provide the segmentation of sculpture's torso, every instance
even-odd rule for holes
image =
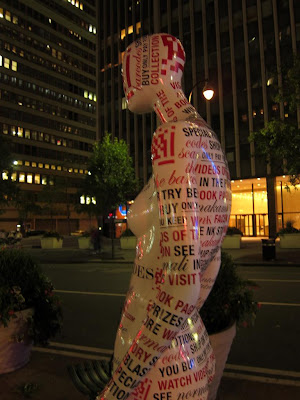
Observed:
[[[214,373],[214,360],[207,333],[199,314],[198,310],[205,300],[218,271],[219,261],[219,249],[224,236],[230,213],[230,183],[228,170],[221,147],[214,133],[200,121],[190,122],[181,121],[162,125],[155,133],[152,145],[152,155],[153,163],[168,160],[169,155],[162,144],[169,140],[165,134],[167,127],[177,138],[179,134],[183,145],[175,150],[175,158],[185,165],[185,174],[178,176],[176,164],[170,166],[168,191],[164,191],[163,183],[158,175],[152,177],[131,208],[128,218],[129,226],[138,238],[136,256],[131,279],[115,344],[114,361],[114,370],[118,367],[136,337],[145,317],[145,310],[155,303],[160,305],[156,313],[158,322],[164,320],[169,328],[164,328],[163,336],[172,340],[172,344],[163,353],[158,362],[153,357],[153,366],[139,386],[135,387],[134,378],[127,381],[134,389],[129,398],[143,400],[161,398],[161,394],[165,392],[165,398],[176,400],[193,398],[197,399],[206,398],[208,384]],[[177,334],[173,335],[173,328],[179,325],[184,317],[180,317],[168,311],[168,303],[171,299],[161,297],[159,304],[154,297],[157,287],[161,281],[161,265],[157,267],[157,260],[169,255],[168,237],[182,231],[177,226],[184,226],[190,224],[200,237],[194,239],[200,243],[200,254],[191,254],[191,248],[178,247],[173,251],[177,254],[175,262],[163,264],[164,278],[171,287],[193,289],[196,280],[202,281],[196,308],[186,304],[181,305],[181,312],[187,319]],[[131,352],[136,355],[135,360],[129,357],[127,361],[127,370],[133,371],[132,376],[142,377],[145,372],[141,366],[147,360],[151,360],[152,352],[162,345],[158,341],[150,340],[142,333]],[[169,198],[168,204],[161,205],[161,197]],[[190,190],[187,181],[193,181],[194,190]],[[136,361],[137,357],[141,362],[140,366]]]

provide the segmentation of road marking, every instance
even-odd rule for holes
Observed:
[[[284,379],[268,377],[259,376],[243,374],[233,373],[228,372],[224,371],[223,376],[226,377],[230,378],[246,380],[251,381],[276,384],[292,386],[300,386],[300,382],[295,380]]]
[[[38,352],[54,354],[66,356],[71,357],[82,358],[86,360],[86,359],[95,360],[108,360],[108,362],[111,358],[112,357],[108,357],[90,354],[83,353],[77,352],[67,351],[49,348],[35,347],[33,347],[33,350]]]
[[[49,345],[54,347],[58,347],[76,350],[80,350],[82,351],[108,354],[112,355],[113,354],[113,350],[104,349],[100,348],[86,346],[82,346],[70,344],[68,344],[57,342],[51,342],[50,340]]]
[[[101,296],[105,296],[120,297],[124,297],[127,295],[125,294],[114,293],[96,292],[87,292],[79,291],[61,290],[57,290],[57,289],[53,291],[57,293],[74,294],[86,295]]]
[[[226,368],[234,370],[252,372],[259,373],[263,373],[273,375],[286,376],[300,378],[300,372],[294,371],[279,370],[260,367],[256,367],[246,366],[231,364],[226,364]]]
[[[299,307],[300,305],[300,304],[296,303],[284,303],[268,302],[263,302],[259,301],[258,303],[262,304],[260,305],[264,305],[281,306],[286,306]]]
[[[244,366],[240,365],[226,364],[225,369],[223,376],[230,378],[247,380],[265,383],[269,383],[285,385],[292,386],[300,386],[300,372],[271,369],[258,367]],[[240,372],[231,372],[236,370]],[[260,375],[254,375],[258,373]]]
[[[126,294],[115,293],[97,292],[88,292],[78,291],[60,290],[54,290],[56,293],[73,294],[85,295],[100,296],[123,297],[127,296],[126,295]],[[285,303],[267,302],[263,302],[259,301],[260,304],[263,305],[282,306],[290,306],[299,307],[300,305],[300,304],[296,303]]]
[[[289,283],[300,283],[300,280],[291,279],[289,280],[273,279],[262,279],[252,278],[249,280],[254,280],[256,282],[272,282]]]

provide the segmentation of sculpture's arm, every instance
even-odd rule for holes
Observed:
[[[199,270],[194,269],[194,261],[200,258],[200,235],[196,221],[200,214],[196,208],[187,213],[185,205],[188,201],[195,201],[197,197],[197,190],[198,186],[196,178],[187,174],[185,169],[187,160],[178,157],[185,144],[183,129],[185,122],[165,124],[156,131],[153,138],[152,151],[153,170],[156,186],[159,213],[157,226],[160,243],[157,247],[157,254],[153,254],[153,266],[155,271],[152,300],[145,311],[145,318],[123,360],[113,375],[112,379],[98,399],[126,399],[152,367],[163,352],[167,349],[185,321],[191,314],[195,308],[199,295],[201,284]]]

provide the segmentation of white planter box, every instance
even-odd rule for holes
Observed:
[[[236,249],[241,247],[241,235],[237,234],[233,234],[235,235],[226,235],[223,241],[222,246],[223,249]]]
[[[22,311],[16,312],[16,318],[10,320],[7,327],[0,325],[0,374],[2,374],[14,371],[22,367],[29,362],[32,347],[32,343],[28,335],[28,328],[27,319],[33,315],[33,309],[27,309]]]
[[[236,334],[236,323],[229,328],[223,331],[215,334],[209,335],[210,340],[216,359],[216,369],[214,378],[210,386],[208,400],[216,400],[218,390],[223,373],[225,366],[231,347],[234,338]]]
[[[92,247],[92,246],[91,242],[90,237],[78,237],[78,241],[79,249],[91,249]]]
[[[287,234],[279,235],[280,241],[280,248],[300,248],[300,234],[298,233],[291,233]]]
[[[134,236],[130,236],[126,237],[121,237],[120,240],[121,249],[135,249],[136,247],[136,237]]]
[[[54,237],[48,237],[46,238],[41,238],[41,246],[44,250],[45,249],[62,248],[63,240],[64,239],[58,239]]]

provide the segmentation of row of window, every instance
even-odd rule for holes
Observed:
[[[95,140],[96,136],[95,130],[80,128],[75,125],[71,125],[66,118],[66,122],[61,122],[56,119],[52,119],[39,115],[35,115],[33,122],[32,114],[22,109],[18,110],[2,106],[0,108],[0,116],[6,118],[9,116],[9,119],[19,121],[19,123],[23,123],[34,124],[41,128],[45,128],[50,129],[54,131],[67,133],[71,135],[75,135],[84,138]]]
[[[37,35],[41,38],[45,40],[49,43],[53,43],[60,47],[69,51],[73,54],[76,54],[84,59],[89,61],[95,64],[95,44],[83,38],[77,33],[67,28],[60,25],[54,26],[56,24],[51,18],[42,16],[44,20],[45,27],[52,28],[60,32],[67,37],[69,37],[73,40],[78,40],[83,47],[85,48],[81,48],[66,41],[62,39],[62,37],[54,34],[43,28],[20,17],[12,16],[10,12],[0,8],[0,19],[4,17],[7,21],[19,26],[25,31],[26,30]],[[12,28],[6,27],[11,33],[10,36],[13,39],[17,39],[19,32]],[[93,53],[86,51],[86,49],[91,49]]]
[[[14,166],[23,166],[35,168],[52,170],[61,171],[78,174],[88,174],[88,170],[80,168],[76,168],[63,166],[59,165],[38,162],[25,160],[15,160],[13,163]]]
[[[57,49],[49,44],[42,43],[42,42],[35,39],[29,36],[19,32],[17,40],[19,39],[24,44],[36,50],[52,56],[54,58],[58,60],[68,64],[73,67],[81,70],[92,75],[95,75],[95,68],[87,64],[78,58],[73,56],[69,55],[62,51]],[[33,58],[33,55],[21,49],[10,43],[6,43],[5,47],[8,51],[12,51],[17,54],[30,60]]]
[[[54,10],[68,19],[70,19],[79,26],[87,31],[91,33],[96,34],[96,27],[84,20],[76,14],[70,13],[66,8],[61,6],[57,4],[57,2],[50,0],[44,0],[44,2],[50,9]],[[87,8],[85,8],[84,12],[87,12]],[[92,13],[93,17],[95,17],[95,13]],[[34,9],[33,12],[37,13]]]
[[[13,125],[3,124],[0,123],[0,128],[2,124],[2,130],[3,134],[7,134],[18,137],[28,139],[42,141],[53,144],[58,146],[62,146],[90,152],[92,151],[92,144],[80,141],[62,138],[55,135],[51,135],[47,133],[42,132],[30,129],[26,129],[22,127]]]
[[[21,172],[21,171],[9,173],[8,171],[3,171],[1,175],[2,180],[8,180],[10,179],[15,182],[22,183],[42,185],[55,185],[55,177],[51,175],[47,175],[36,173]],[[74,182],[72,186],[77,186],[76,183],[73,179],[73,183]]]
[[[56,117],[65,118],[69,120],[78,122],[82,124],[88,125],[92,127],[96,126],[95,118],[85,116],[79,113],[68,110],[61,107],[49,104],[42,101],[39,101],[26,96],[21,95],[5,90],[0,90],[0,99],[8,102],[11,104],[15,104],[21,107],[24,107],[39,111],[40,112],[46,113]]]
[[[63,75],[67,76],[70,78],[87,85],[89,84],[89,78],[71,69],[67,68],[62,65],[47,59],[36,54],[28,51],[24,51],[23,48],[13,45],[5,41],[1,41],[1,48],[7,51],[12,52],[30,62],[31,63],[38,65]],[[95,68],[90,67],[86,65],[85,71],[91,75],[95,75]]]
[[[17,71],[17,66],[18,66],[17,62],[8,58],[4,57],[1,54],[0,57],[0,67],[5,67],[3,68],[14,70],[12,71]]]
[[[86,30],[88,33],[96,34],[96,27],[74,14],[69,12],[65,8],[61,7],[54,3],[51,8],[56,10],[56,11],[60,10],[68,19],[71,19],[76,22],[79,27]],[[35,19],[45,21],[47,18],[49,24],[54,24],[54,29],[56,29],[57,23],[49,17],[48,18],[41,14],[35,10],[28,6],[23,5],[23,7],[21,2],[18,2],[20,6],[22,6],[18,8],[23,8],[26,7],[27,15],[31,16]],[[13,15],[9,10],[1,8],[0,18],[4,18],[8,21],[17,24],[21,18],[16,15]],[[75,4],[76,7],[76,1]]]
[[[37,84],[26,81],[15,76],[4,74],[0,72],[0,81],[8,85],[17,87],[23,90],[29,91],[44,97],[46,97],[55,101],[66,103],[71,106],[81,109],[92,114],[96,114],[96,109],[95,105],[79,100],[78,99],[61,93],[39,85]],[[14,67],[9,59],[0,56],[0,66],[4,66],[5,68]],[[91,100],[96,101],[96,95],[93,93],[86,90],[84,92],[84,98]]]
[[[77,0],[68,0],[69,4],[70,3],[77,8],[80,8],[78,9],[83,10],[83,4]]]

